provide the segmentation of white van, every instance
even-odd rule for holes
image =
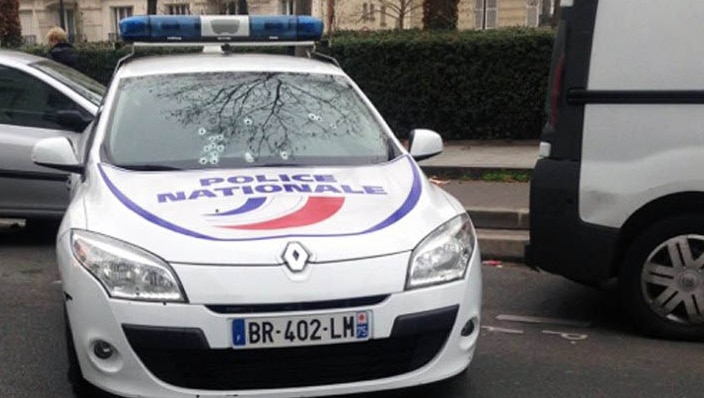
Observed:
[[[561,18],[555,43],[547,106],[549,120],[542,136],[541,157],[534,172],[531,188],[531,240],[525,254],[529,264],[583,283],[597,284],[618,277],[623,306],[641,331],[656,336],[689,339],[704,339],[704,46],[700,43],[704,30],[704,0],[665,1],[661,0],[563,0]]]

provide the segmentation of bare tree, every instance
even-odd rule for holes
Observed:
[[[366,13],[363,11],[359,13],[360,17],[360,21],[368,20],[369,18],[373,18],[375,14],[383,15],[394,21],[397,29],[404,29],[408,20],[414,12],[420,12],[420,9],[424,6],[422,0],[375,0],[377,1],[370,3],[379,6],[372,9],[371,7]]]

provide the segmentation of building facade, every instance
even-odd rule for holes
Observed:
[[[370,30],[406,28],[422,28],[422,0],[335,0],[334,8],[330,7],[327,0],[314,0],[313,13],[324,18],[326,25],[330,23],[329,14],[333,13],[332,24],[334,30]],[[526,26],[534,27],[539,25],[543,2],[552,0],[460,0],[458,7],[458,28],[463,30],[474,29],[490,29],[503,27]]]
[[[319,17],[325,21],[327,30],[372,30],[422,27],[422,0],[309,0],[302,11],[296,8],[301,2],[294,0],[247,0],[249,14],[311,14]],[[133,15],[146,14],[147,0],[63,0],[63,23],[72,41],[114,41],[118,39],[117,28],[120,19]],[[458,27],[462,29],[487,29],[512,26],[537,26],[543,0],[460,0]],[[20,0],[20,19],[23,36],[27,44],[44,43],[46,34],[51,27],[61,25],[60,0]],[[238,0],[158,0],[158,14],[240,14]]]

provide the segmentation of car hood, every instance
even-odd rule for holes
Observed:
[[[429,183],[411,157],[404,156],[385,164],[359,167],[325,167],[265,168],[151,172],[129,171],[105,164],[97,164],[95,184],[91,182],[84,199],[88,229],[124,240],[154,253],[168,261],[192,264],[240,264],[244,265],[281,264],[285,246],[292,242],[300,243],[310,254],[310,262],[321,263],[379,256],[412,250],[425,236],[444,222],[457,215],[459,210],[441,189]]]

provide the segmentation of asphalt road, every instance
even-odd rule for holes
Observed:
[[[653,397],[694,398],[704,396],[704,344],[672,342],[643,338],[634,333],[618,311],[614,292],[592,290],[553,276],[533,271],[519,265],[507,265],[502,268],[484,266],[484,308],[482,333],[475,359],[469,371],[448,382],[407,390],[367,395],[363,398],[438,397],[455,398],[459,397],[488,398],[519,397],[523,398],[572,397]],[[63,334],[62,295],[54,260],[52,236],[38,238],[19,229],[0,226],[0,398],[62,398],[73,397],[64,375],[66,371]],[[552,318],[546,323],[530,323],[505,320],[518,316]]]

